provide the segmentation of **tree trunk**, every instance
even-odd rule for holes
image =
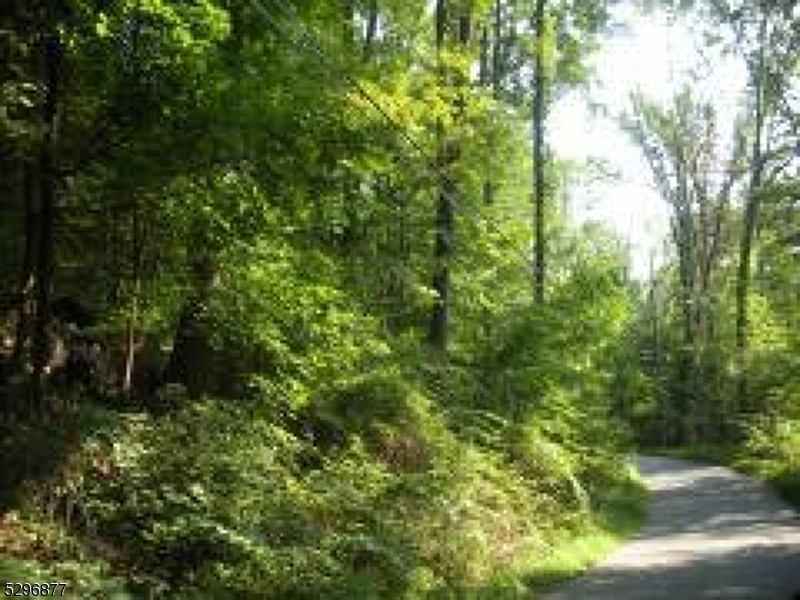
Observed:
[[[377,0],[371,0],[368,11],[366,33],[364,43],[364,60],[367,61],[371,58],[374,50],[374,45],[377,34],[378,26],[378,19],[379,13]]]
[[[501,89],[502,77],[501,31],[502,21],[502,11],[501,0],[495,0],[493,19],[493,35],[492,60],[491,76],[493,96],[496,100],[499,99]]]
[[[179,383],[185,386],[190,397],[195,399],[206,393],[217,393],[217,370],[222,366],[218,364],[218,355],[211,344],[208,315],[208,307],[215,279],[215,267],[211,258],[207,256],[200,256],[195,258],[193,266],[194,291],[187,300],[181,312],[176,330],[172,351],[164,373],[164,383]]]
[[[25,241],[23,259],[20,274],[16,329],[12,357],[12,361],[16,368],[21,368],[28,359],[25,355],[26,350],[32,337],[31,332],[31,323],[35,307],[34,291],[36,278],[35,267],[37,259],[39,224],[35,175],[33,165],[26,160],[22,166],[22,192],[25,211]]]
[[[532,114],[533,146],[533,176],[534,186],[533,191],[534,213],[534,299],[539,304],[544,303],[545,293],[545,241],[544,227],[546,195],[544,133],[546,80],[544,70],[544,24],[546,0],[536,0],[535,11],[535,26],[536,42],[533,107]]]
[[[51,319],[51,304],[54,267],[54,228],[56,204],[56,174],[55,155],[57,140],[59,85],[62,56],[62,48],[57,32],[52,32],[46,38],[44,46],[45,87],[43,111],[44,139],[40,150],[39,167],[41,202],[39,217],[39,234],[35,284],[36,310],[34,324],[33,357],[33,372],[31,380],[31,401],[33,410],[42,412],[44,408],[44,375],[50,352],[50,342],[48,329]]]
[[[435,267],[433,286],[437,296],[433,307],[429,332],[429,339],[433,347],[442,354],[446,353],[448,337],[449,314],[450,272],[449,262],[452,254],[455,232],[454,199],[457,192],[456,185],[451,176],[451,167],[461,154],[458,142],[454,140],[448,140],[440,121],[437,126],[439,135],[439,191],[437,202],[435,223],[436,235],[434,253]],[[469,77],[466,73],[451,73],[442,66],[440,59],[441,51],[446,39],[450,16],[446,0],[438,0],[436,8],[436,44],[440,86],[455,85],[460,92],[454,108],[456,122],[460,119],[466,106]],[[457,39],[460,46],[465,49],[470,41],[472,24],[469,7],[464,7],[458,17],[457,26]]]
[[[748,399],[748,337],[749,315],[748,297],[751,275],[751,258],[760,205],[759,195],[763,171],[762,140],[765,121],[764,91],[764,60],[767,17],[763,17],[760,28],[758,58],[755,67],[751,65],[755,96],[755,136],[753,141],[749,189],[747,193],[742,232],[740,243],[736,290],[736,344],[739,363],[739,376],[737,388],[737,405],[740,410],[750,410],[750,403]]]
[[[436,226],[436,234],[434,254],[435,264],[435,271],[433,281],[433,288],[436,294],[436,298],[434,302],[429,334],[430,342],[435,349],[443,353],[447,350],[449,314],[449,300],[450,280],[449,259],[452,249],[451,241],[453,230],[453,207],[449,196],[453,187],[443,182],[438,196],[435,226]]]
[[[502,11],[501,0],[495,0],[493,7],[492,32],[490,36],[488,27],[484,25],[481,46],[481,85],[491,86],[492,96],[495,102],[499,102],[501,89],[501,26]],[[486,168],[486,179],[483,185],[483,200],[486,205],[493,204],[495,195],[494,168],[495,134],[490,122]]]
[[[133,392],[133,377],[136,366],[137,334],[139,315],[139,306],[141,290],[144,243],[138,201],[135,197],[131,219],[132,247],[132,266],[131,279],[132,287],[129,313],[126,322],[125,358],[122,386],[123,395],[127,397],[131,396]]]
[[[481,87],[485,87],[489,84],[491,77],[489,56],[490,48],[490,40],[488,27],[484,25],[481,30],[480,47],[479,74],[479,84]]]
[[[441,353],[445,353],[447,348],[447,333],[449,317],[449,292],[450,282],[449,261],[453,231],[453,209],[450,196],[452,191],[447,172],[449,151],[441,120],[437,124],[437,133],[439,140],[438,166],[439,174],[439,188],[436,205],[435,226],[434,271],[432,286],[436,296],[433,305],[429,329],[429,341],[433,348]],[[437,0],[435,16],[436,46],[439,86],[442,87],[447,84],[441,59],[441,54],[445,40],[448,8],[446,0]]]

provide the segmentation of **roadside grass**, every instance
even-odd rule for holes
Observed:
[[[599,496],[592,516],[586,525],[576,530],[567,532],[557,539],[549,555],[534,560],[525,578],[530,590],[542,592],[564,581],[578,576],[605,557],[621,543],[638,533],[644,521],[647,511],[648,493],[638,474],[632,472],[629,479],[606,491]]]
[[[778,495],[785,501],[796,509],[800,510],[800,465],[795,462],[772,457],[763,457],[748,453],[746,448],[732,444],[694,444],[678,448],[647,448],[648,453],[677,458],[681,458],[701,462],[725,465],[737,471],[760,479],[771,485]]]
[[[532,598],[542,595],[559,584],[581,575],[613,551],[618,545],[637,534],[647,514],[648,493],[638,474],[632,468],[627,479],[599,493],[590,514],[573,525],[553,534],[547,552],[534,555],[521,560],[515,567],[498,574],[490,585],[480,589],[462,590],[458,597],[474,599]]]

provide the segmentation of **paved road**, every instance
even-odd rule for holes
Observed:
[[[761,483],[725,468],[663,458],[644,457],[639,459],[639,467],[651,492],[651,504],[648,519],[641,533],[580,579],[571,582],[547,596],[547,600],[638,600],[726,598],[800,600],[800,520],[795,512],[780,501]]]

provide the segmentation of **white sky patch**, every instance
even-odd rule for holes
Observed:
[[[570,216],[579,222],[594,220],[608,224],[629,242],[631,252],[632,274],[639,279],[648,277],[652,255],[657,266],[663,262],[665,243],[669,228],[669,208],[654,188],[649,168],[639,149],[617,125],[619,115],[630,108],[630,94],[639,89],[652,100],[666,104],[685,83],[692,82],[691,72],[701,75],[691,85],[700,98],[712,100],[718,111],[720,135],[729,137],[745,83],[746,71],[742,62],[702,48],[699,35],[694,33],[685,19],[672,19],[657,13],[645,16],[625,7],[616,16],[626,27],[606,40],[592,61],[596,82],[588,93],[593,103],[606,107],[605,111],[592,111],[586,92],[570,92],[553,107],[548,123],[549,141],[558,157],[579,162],[599,159],[620,175],[616,180],[573,181],[566,187]]]

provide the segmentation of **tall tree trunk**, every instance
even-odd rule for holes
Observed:
[[[54,266],[54,228],[56,204],[56,170],[55,157],[57,138],[59,89],[62,54],[62,47],[57,32],[53,31],[46,36],[44,44],[44,56],[45,88],[43,112],[44,137],[40,151],[39,164],[40,192],[41,196],[38,255],[36,265],[36,313],[34,323],[33,358],[33,372],[31,380],[31,399],[33,411],[44,411],[44,375],[50,352],[50,337],[47,331],[51,320],[51,303]]]
[[[544,228],[546,193],[544,136],[546,79],[544,71],[544,36],[545,28],[544,24],[546,0],[536,0],[534,17],[535,21],[536,49],[535,55],[534,92],[532,111],[533,151],[533,175],[534,187],[533,192],[534,214],[533,220],[534,238],[534,299],[539,304],[544,303],[545,293],[545,237]]]
[[[493,15],[493,41],[491,61],[492,63],[491,72],[491,76],[493,97],[497,100],[500,96],[502,80],[502,47],[501,43],[502,23],[502,9],[501,0],[495,0]]]
[[[659,283],[655,270],[655,251],[651,251],[649,262],[649,287],[648,300],[651,316],[651,337],[652,369],[655,379],[659,383],[656,388],[656,398],[657,414],[661,424],[659,428],[660,436],[659,442],[663,445],[669,445],[672,441],[670,433],[673,420],[669,411],[669,404],[660,383],[663,376],[662,341],[661,326],[659,318],[661,314],[661,307],[658,287]]]
[[[433,288],[437,296],[433,307],[429,331],[429,339],[433,347],[442,354],[447,351],[450,300],[450,261],[455,233],[454,199],[457,192],[456,185],[451,176],[451,167],[460,155],[460,148],[457,141],[448,139],[441,122],[437,124],[439,139],[439,190],[437,201],[435,225],[436,235],[434,253],[435,269],[433,280]],[[440,86],[456,85],[460,93],[454,109],[456,122],[460,119],[466,106],[469,74],[453,72],[441,64],[441,51],[445,42],[450,22],[450,11],[446,0],[438,0],[436,8],[436,44]],[[457,39],[460,46],[465,49],[470,42],[472,22],[469,6],[461,6],[457,23]]]
[[[126,322],[125,359],[122,386],[122,393],[129,398],[133,392],[133,377],[136,367],[137,337],[144,251],[144,238],[140,216],[140,208],[138,199],[134,195],[131,219],[132,247],[132,263],[131,280],[132,286],[128,316]]]
[[[678,376],[679,388],[677,392],[676,405],[680,420],[677,442],[682,443],[694,437],[689,418],[695,411],[693,394],[695,387],[696,346],[695,341],[695,300],[694,253],[691,212],[688,207],[677,217],[682,223],[678,225],[679,272],[681,283],[681,303],[683,328],[682,341],[678,362]]]
[[[451,196],[454,190],[449,181],[441,182],[437,202],[436,217],[435,221],[436,235],[434,252],[435,266],[435,271],[433,279],[433,288],[436,294],[430,323],[429,338],[433,347],[442,353],[446,352],[448,339],[450,276],[449,261],[452,251],[452,242],[454,218]],[[441,164],[447,162],[448,148],[443,149]]]
[[[490,40],[488,27],[484,25],[481,30],[480,47],[479,74],[479,85],[482,87],[487,87],[491,79],[490,62]]]
[[[130,312],[126,321],[125,360],[122,387],[123,395],[129,398],[133,395],[133,376],[136,366],[137,333],[139,312],[139,297],[141,285],[141,280],[138,276],[134,278],[131,301]]]
[[[164,372],[164,383],[179,383],[185,386],[190,397],[195,399],[206,393],[218,393],[218,372],[221,367],[218,363],[219,353],[215,351],[211,341],[209,314],[209,305],[216,274],[216,266],[212,255],[202,253],[193,257],[190,267],[192,272],[193,290],[185,302],[180,314],[174,338],[173,348]]]
[[[487,149],[485,167],[485,179],[483,185],[483,199],[486,205],[492,204],[493,194],[493,188],[492,155],[494,151],[494,136],[491,129],[492,125],[492,117],[490,111],[489,116],[489,130],[487,142]],[[484,26],[481,33],[480,52],[480,62],[479,83],[481,87],[487,87],[491,81],[490,50],[491,45],[488,27]]]
[[[368,61],[372,56],[374,49],[375,40],[377,35],[378,27],[378,19],[379,15],[378,4],[378,0],[371,0],[368,9],[366,32],[364,43],[364,60]]]
[[[429,341],[433,348],[442,353],[447,351],[447,333],[449,317],[449,297],[450,277],[449,266],[453,229],[453,207],[450,198],[452,191],[447,171],[449,150],[442,122],[438,120],[437,127],[439,149],[438,153],[439,187],[436,206],[435,225],[434,272],[432,284],[436,297],[433,305],[429,329]],[[441,55],[445,40],[448,11],[447,0],[437,0],[435,12],[436,49],[439,86],[444,87],[447,83],[441,59]]]
[[[481,80],[482,85],[490,85],[493,99],[498,102],[500,98],[501,86],[501,39],[502,9],[501,0],[495,0],[492,12],[492,32],[490,37],[488,26],[484,26],[481,47],[481,65],[482,69]],[[486,168],[486,177],[483,187],[483,194],[484,204],[493,205],[496,189],[494,178],[494,171],[495,133],[490,122]]]
[[[37,202],[37,194],[34,167],[27,159],[22,165],[22,199],[24,204],[25,216],[24,224],[25,232],[25,240],[18,292],[17,319],[12,361],[19,368],[29,359],[24,354],[31,338],[31,323],[35,308],[35,300],[34,296],[36,276],[35,267],[37,260],[36,256],[39,243],[39,220]]]
[[[751,404],[748,398],[748,337],[749,315],[748,297],[750,284],[752,251],[757,224],[760,205],[760,192],[763,170],[762,142],[765,119],[764,61],[766,37],[767,18],[763,15],[760,27],[758,57],[755,65],[750,66],[755,96],[755,134],[752,146],[749,189],[746,199],[744,218],[740,243],[736,290],[736,344],[739,363],[739,375],[737,389],[737,405],[740,410],[749,410]]]

